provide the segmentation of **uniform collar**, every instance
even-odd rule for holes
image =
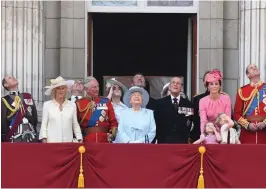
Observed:
[[[256,83],[250,82],[250,84],[252,87],[256,87],[256,88],[262,85],[263,83],[264,82],[260,80],[260,81]]]
[[[9,91],[10,96],[11,95],[18,96],[20,95],[20,92],[18,91]]]
[[[83,98],[81,97],[83,96],[78,96],[72,95],[71,98],[73,100],[78,98],[79,99]]]
[[[176,98],[179,104],[180,100],[180,95],[179,95],[176,97],[175,97],[171,95],[170,95],[173,102],[174,97],[175,98]]]

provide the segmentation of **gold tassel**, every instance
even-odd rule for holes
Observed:
[[[201,159],[200,170],[200,175],[198,179],[198,184],[197,188],[200,189],[204,189],[204,183],[203,168],[203,156],[206,151],[206,148],[204,146],[200,146],[198,150],[201,155]]]
[[[86,151],[84,146],[80,146],[79,148],[80,158],[80,172],[78,180],[78,188],[84,188],[84,178],[83,171],[82,160],[82,156],[85,151]]]

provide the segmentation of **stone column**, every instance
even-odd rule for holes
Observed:
[[[223,34],[224,24],[223,26],[224,18],[224,1],[220,0],[215,1],[199,1],[199,30],[199,37],[198,41],[199,45],[199,50],[198,54],[199,58],[199,62],[198,66],[199,72],[198,80],[199,84],[199,88],[198,92],[204,92],[205,90],[202,81],[203,76],[206,71],[212,69],[216,68],[223,71]]]
[[[239,74],[240,80],[240,86],[247,84],[249,81],[245,74],[245,70],[248,64],[253,63],[257,65],[260,69],[261,73],[261,79],[265,81],[266,79],[266,65],[265,67],[266,61],[266,1],[260,0],[262,1],[244,0],[239,3],[240,7],[240,62],[239,60],[240,68]]]
[[[31,93],[37,105],[43,101],[43,47],[44,43],[43,27],[43,1],[1,1],[1,8],[2,13],[1,24],[2,47],[1,56],[1,75],[3,76],[7,74],[12,75],[18,79],[19,83],[19,90],[25,92]],[[4,94],[3,87],[1,92]]]

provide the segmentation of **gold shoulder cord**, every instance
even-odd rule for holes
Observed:
[[[81,122],[79,123],[81,124],[87,115],[89,111],[91,111],[93,108],[94,107],[93,102],[89,102],[85,108],[81,110],[79,103],[77,103],[77,105],[79,112],[83,112],[86,111],[83,117],[82,118]]]
[[[15,108],[12,108],[6,100],[7,99],[2,98],[3,102],[7,108],[9,111],[10,109],[11,114],[6,117],[8,118],[12,117],[18,110],[20,108],[21,102],[21,98],[18,96],[16,96],[14,100],[15,106]],[[23,106],[22,105],[22,109],[25,111]]]
[[[257,86],[251,93],[249,97],[245,98],[242,94],[242,92],[241,87],[238,91],[238,93],[241,99],[241,100],[245,101],[249,101],[248,105],[246,106],[248,107],[244,107],[245,111],[244,110],[243,115],[245,115],[247,113],[248,109],[250,106],[255,96],[256,95],[257,95],[258,103],[258,107],[259,105],[259,96],[260,98],[259,92],[257,88]]]

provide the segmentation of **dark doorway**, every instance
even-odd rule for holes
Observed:
[[[103,84],[103,76],[109,75],[124,76],[129,76],[139,72],[151,76],[183,76],[186,84],[187,64],[187,47],[188,25],[188,18],[192,15],[186,14],[142,14],[120,13],[92,13],[93,29],[93,74],[98,80],[102,89]]]

